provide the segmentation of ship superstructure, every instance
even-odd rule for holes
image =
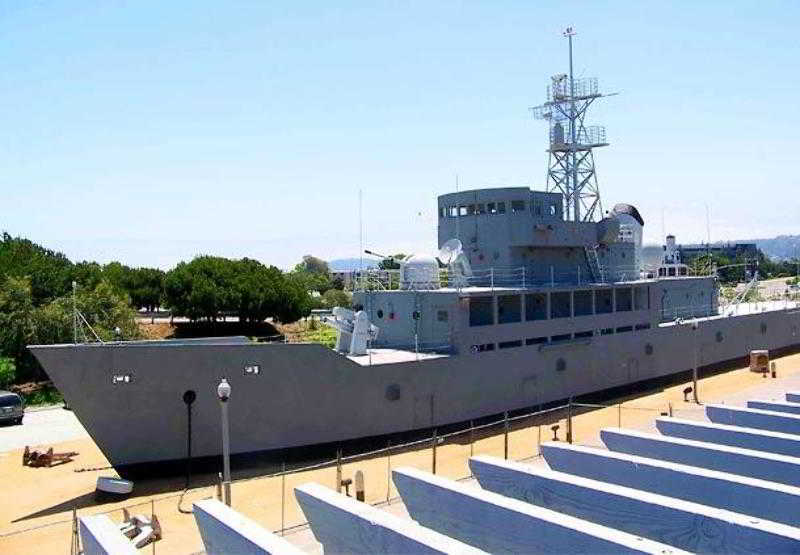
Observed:
[[[376,436],[455,423],[630,384],[743,357],[751,349],[781,349],[799,344],[800,310],[794,302],[743,304],[720,310],[715,276],[690,276],[680,261],[664,258],[664,273],[641,274],[641,239],[644,220],[634,206],[621,203],[602,213],[591,149],[606,142],[593,139],[582,118],[594,97],[577,85],[570,72],[568,81],[559,80],[546,107],[568,111],[567,119],[550,115],[548,190],[513,187],[460,191],[438,197],[438,256],[413,256],[396,272],[366,272],[357,276],[353,310],[336,309],[333,323],[341,333],[335,350],[316,344],[260,344],[241,338],[72,344],[30,347],[105,456],[121,473],[143,464],[189,457],[219,456],[220,421],[216,385],[224,375],[233,389],[229,405],[231,452],[244,453]]]

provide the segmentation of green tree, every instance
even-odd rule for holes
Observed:
[[[15,382],[16,374],[16,366],[13,359],[9,357],[0,357],[0,388],[4,389]]]
[[[334,289],[330,289],[324,293],[323,298],[324,304],[327,308],[342,307],[350,307],[352,304],[352,298],[348,293],[342,290]]]
[[[73,265],[65,255],[45,248],[26,239],[11,236],[7,233],[3,233],[0,237],[0,278],[6,276],[27,277],[29,281],[33,302],[37,305],[68,293],[71,289],[71,284]]]

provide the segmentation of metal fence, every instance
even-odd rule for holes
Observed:
[[[364,476],[364,502],[377,506],[390,504],[399,498],[392,481],[392,470],[401,467],[412,467],[455,480],[470,479],[469,458],[476,455],[488,455],[537,464],[541,443],[554,440],[600,446],[598,430],[608,426],[646,428],[656,416],[669,414],[685,418],[702,418],[702,406],[681,403],[677,408],[668,403],[657,406],[640,405],[634,400],[611,405],[578,403],[570,403],[543,410],[511,415],[507,413],[488,422],[470,422],[465,428],[446,433],[433,428],[428,436],[416,441],[395,445],[389,441],[381,449],[341,457],[341,450],[316,464],[290,469],[283,463],[281,472],[231,481],[232,508],[270,530],[282,535],[308,524],[293,494],[294,488],[306,482],[316,482],[354,496],[355,474],[359,470]],[[137,503],[100,511],[96,505],[76,509],[75,516],[106,514],[116,522],[123,521],[123,508],[131,514],[158,515],[164,538],[142,549],[154,552],[198,552],[204,549],[191,514],[191,503],[204,498],[219,497],[220,484],[192,488],[181,492],[171,492]],[[57,520],[0,534],[0,552],[22,552],[34,545],[41,551],[66,550],[75,537],[76,524],[73,518],[61,518]]]

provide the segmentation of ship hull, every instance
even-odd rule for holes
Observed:
[[[744,357],[752,349],[785,349],[799,344],[800,309],[783,309],[738,316],[698,319],[699,327],[670,323],[643,330],[570,342],[447,356],[425,360],[364,365],[316,344],[259,344],[241,341],[178,342],[35,346],[30,347],[87,431],[113,466],[122,469],[186,458],[189,417],[183,394],[194,390],[196,399],[191,406],[191,454],[201,459],[221,454],[220,407],[215,388],[223,375],[231,383],[230,416],[231,452],[240,454],[343,441],[445,425],[668,376],[691,369],[696,349],[699,366],[709,366]],[[114,383],[113,376],[130,376],[130,381]],[[245,373],[245,367],[259,366],[259,374]]]

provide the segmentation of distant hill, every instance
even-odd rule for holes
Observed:
[[[342,259],[337,259],[328,261],[329,268],[333,271],[342,271],[340,272],[357,270],[361,268],[361,259],[357,258],[344,258]],[[363,260],[363,268],[373,268],[377,267],[377,263],[374,259],[365,257]]]
[[[730,242],[741,243],[755,243],[757,247],[768,257],[773,260],[778,261],[792,259],[800,256],[800,235],[782,235],[773,238],[765,239],[743,239]],[[655,265],[659,263],[663,248],[659,245],[643,245],[643,258],[646,265]]]
[[[755,242],[758,248],[766,255],[770,258],[776,260],[784,260],[797,258],[800,254],[800,235],[783,235],[769,239],[757,239],[750,242]]]

